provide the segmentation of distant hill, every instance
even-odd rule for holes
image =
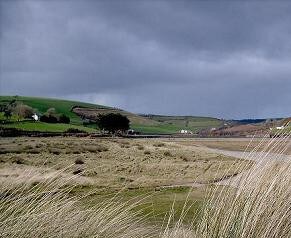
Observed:
[[[15,96],[0,96],[0,105],[8,103],[14,99],[35,109],[42,114],[46,112],[50,108],[55,108],[58,113],[63,113],[71,118],[71,125],[50,125],[42,123],[38,124],[20,123],[11,126],[31,130],[36,130],[40,129],[43,131],[55,131],[61,131],[73,126],[78,126],[78,129],[93,131],[97,129],[95,122],[86,124],[84,128],[84,121],[93,121],[97,119],[98,114],[107,113],[120,113],[127,116],[131,123],[131,128],[142,133],[159,134],[172,134],[177,133],[182,129],[189,130],[194,133],[203,129],[217,127],[223,125],[223,121],[215,118],[207,117],[183,116],[144,115],[136,114],[119,109],[106,106],[75,101],[50,98]]]
[[[242,125],[251,124],[266,123],[274,121],[282,120],[284,118],[274,118],[270,119],[249,119],[233,120],[229,121],[234,124],[238,124]]]
[[[190,116],[173,116],[157,115],[153,115],[149,114],[151,115],[141,115],[143,116],[150,119],[160,123],[166,129],[173,133],[182,130],[189,130],[193,132],[194,133],[196,133],[203,129],[209,128],[215,128],[220,127],[223,125],[224,121],[219,119],[210,117]]]
[[[103,107],[96,108],[98,107],[93,108],[87,107],[77,106],[72,109],[73,112],[81,118],[84,118],[89,119],[95,121],[98,117],[99,114],[118,113],[127,116],[130,121],[132,125],[147,125],[151,126],[158,125],[159,123],[155,121],[145,117],[140,116],[140,115],[129,112],[117,108]]]
[[[239,124],[253,124],[266,122],[266,119],[243,119],[241,120],[232,120],[232,122]]]

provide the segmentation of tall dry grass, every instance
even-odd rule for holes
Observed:
[[[115,199],[111,199],[100,202],[95,207],[86,208],[82,207],[77,197],[67,196],[73,187],[69,184],[71,179],[63,179],[57,173],[36,184],[33,176],[26,180],[14,182],[14,178],[9,178],[1,181],[0,192],[0,237],[5,237],[9,238],[16,237],[49,237],[72,237],[125,238],[150,237],[152,233],[143,222],[143,218],[139,216],[131,211],[135,204],[122,203]],[[31,184],[29,180],[33,181],[31,187],[27,184]]]
[[[263,151],[258,152],[256,147],[252,152],[245,153],[246,159],[254,160],[255,164],[249,169],[236,177],[224,181],[223,186],[217,186],[217,189],[211,190],[208,195],[204,204],[200,217],[196,227],[191,226],[185,228],[182,223],[175,224],[173,228],[166,228],[162,234],[163,238],[245,238],[253,237],[256,238],[291,238],[291,160],[283,154],[291,143],[288,143],[289,135],[283,136],[270,141],[264,138],[258,148],[264,147]]]
[[[33,182],[31,186],[29,180],[34,181],[33,176],[26,176],[26,180],[15,182],[13,177],[1,180],[0,193],[0,237],[74,237],[123,238],[148,237],[171,238],[247,238],[251,237],[266,238],[276,237],[281,238],[291,238],[291,160],[283,156],[289,136],[283,136],[269,141],[266,137],[258,147],[265,146],[263,152],[253,151],[246,154],[246,158],[255,161],[252,167],[236,177],[225,180],[223,185],[216,184],[208,193],[203,208],[193,220],[193,225],[184,226],[183,218],[189,209],[186,201],[182,216],[177,223],[172,223],[171,211],[165,226],[157,231],[155,227],[150,227],[142,217],[132,211],[133,205],[129,203],[121,203],[113,199],[98,203],[95,207],[85,208],[81,206],[77,197],[68,196],[72,187],[67,179],[60,179],[57,173],[38,183]]]

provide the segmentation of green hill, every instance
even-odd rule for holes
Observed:
[[[146,132],[150,133],[150,132],[154,133],[158,131],[160,131],[164,133],[170,133],[168,134],[180,132],[178,131],[182,130],[189,130],[195,133],[203,129],[207,128],[220,127],[223,123],[223,121],[216,118],[208,117],[185,116],[174,116],[154,115],[142,115],[145,117],[155,121],[159,123],[158,126],[135,125],[136,129],[139,129]]]
[[[81,102],[50,98],[31,97],[17,96],[16,97],[12,96],[0,96],[0,104],[8,103],[9,102],[14,99],[27,105],[35,109],[40,113],[44,113],[50,108],[55,108],[58,113],[63,113],[68,116],[70,117],[72,125],[73,124],[78,125],[82,125],[82,123],[81,118],[71,111],[72,107],[77,106],[92,108],[106,108],[106,107],[99,105]]]
[[[182,129],[191,130],[192,132],[196,132],[202,129],[221,126],[222,121],[218,119],[207,117],[181,116],[172,116],[150,115],[140,115],[132,113],[116,108],[93,104],[75,101],[47,98],[34,97],[14,96],[0,96],[0,105],[10,103],[14,98],[17,102],[21,102],[35,109],[42,114],[46,112],[50,108],[55,108],[57,113],[62,113],[70,117],[71,121],[70,124],[51,124],[40,122],[35,123],[33,122],[16,122],[7,124],[3,126],[19,128],[25,130],[52,131],[56,131],[58,132],[67,130],[69,128],[76,128],[90,132],[98,131],[95,124],[84,126],[81,117],[95,120],[94,119],[101,113],[107,113],[111,112],[124,114],[128,117],[131,123],[131,128],[132,128],[143,133],[164,134],[170,134],[177,133]]]

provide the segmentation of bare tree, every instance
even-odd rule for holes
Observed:
[[[18,116],[18,120],[20,120],[22,118],[31,118],[34,112],[33,108],[30,107],[30,106],[22,104],[18,104],[14,107],[13,112]]]

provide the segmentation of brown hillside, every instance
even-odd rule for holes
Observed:
[[[221,128],[211,132],[212,135],[217,136],[243,136],[260,135],[264,135],[268,133],[269,133],[269,128],[267,125],[261,124],[248,124],[246,125],[238,125],[226,128]]]

